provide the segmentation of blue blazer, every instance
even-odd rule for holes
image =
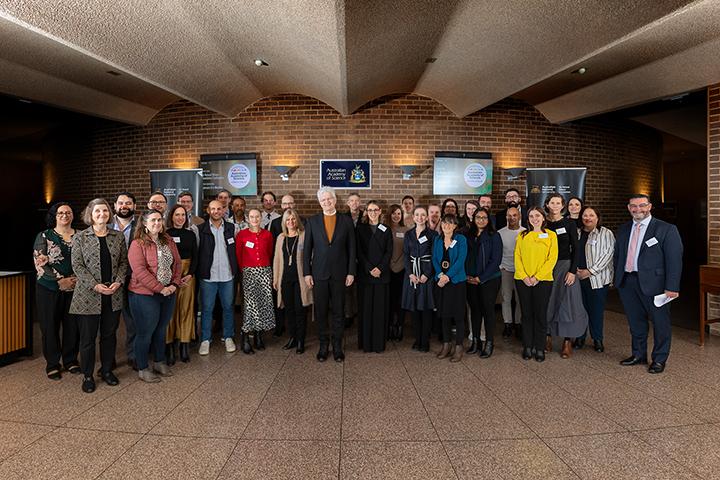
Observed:
[[[665,290],[679,292],[682,268],[683,245],[677,227],[673,225],[653,217],[648,226],[641,245],[638,258],[638,274],[641,291],[646,295],[653,296],[663,293]],[[633,221],[630,221],[619,228],[617,232],[614,255],[615,275],[614,280],[615,286],[621,286],[625,272],[625,266],[627,259],[628,247]],[[657,244],[648,247],[647,242],[653,238],[657,239]]]
[[[494,278],[502,276],[499,269],[502,258],[502,254],[503,246],[501,236],[496,232],[491,235],[485,231],[477,238],[467,237],[468,248],[468,252],[466,260],[466,272],[468,276],[478,277],[482,284]]]
[[[457,233],[452,238],[457,242],[455,246],[449,249],[450,267],[446,274],[447,274],[453,284],[465,282],[467,278],[465,271],[465,262],[467,254],[467,243],[464,235]],[[444,251],[444,241],[442,235],[438,235],[433,242],[432,260],[435,273],[434,277],[436,281],[442,272],[441,264]]]

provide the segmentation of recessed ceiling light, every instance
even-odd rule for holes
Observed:
[[[438,59],[434,57],[428,57],[430,58],[426,58],[425,63],[426,63],[430,64],[435,62]]]
[[[18,101],[22,103],[30,104],[34,103],[32,101],[27,99],[21,98],[19,98]]]
[[[113,76],[120,76],[121,74],[119,72],[110,70],[110,71],[105,72]]]
[[[255,59],[254,62],[255,65],[259,67],[266,66],[270,65],[262,59]]]
[[[577,74],[582,75],[586,73],[587,72],[587,68],[585,67],[581,67],[571,72],[573,74]]]

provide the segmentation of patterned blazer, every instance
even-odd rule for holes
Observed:
[[[92,228],[88,228],[74,236],[72,250],[72,264],[77,280],[69,313],[85,315],[100,315],[102,310],[101,301],[102,295],[94,290],[95,285],[101,283],[100,248],[100,243]],[[125,283],[128,268],[127,249],[123,233],[109,228],[106,240],[111,257],[113,282]],[[123,288],[119,288],[112,296],[112,311],[120,311],[123,306]]]

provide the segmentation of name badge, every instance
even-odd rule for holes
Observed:
[[[549,238],[549,237],[548,233],[539,233],[538,236],[539,239],[545,239]]]
[[[449,248],[453,248],[456,245],[457,241],[458,240],[453,240],[449,246]]]
[[[404,238],[405,234],[402,232],[396,232],[395,235],[398,238]]]
[[[556,230],[556,234],[560,235],[561,234],[567,234],[566,229],[565,227],[561,227]]]
[[[176,243],[180,243],[180,237],[172,237],[173,241]]]
[[[386,228],[385,225],[381,224],[379,224],[377,228],[381,231],[384,232],[387,230],[387,226]]]
[[[645,240],[645,244],[649,247],[651,247],[659,243],[657,239],[654,237],[653,237],[646,241]]]
[[[419,244],[423,244],[423,243],[427,242],[427,238],[424,236],[422,236],[418,238],[418,240]]]
[[[248,241],[246,241],[245,246],[249,248],[254,248],[254,242]]]
[[[235,243],[234,237],[233,239],[232,237],[227,239],[227,243],[230,244],[230,245]]]

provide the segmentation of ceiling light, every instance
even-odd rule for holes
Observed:
[[[19,98],[18,101],[22,103],[30,104],[34,103],[32,101],[27,99],[21,98]]]
[[[270,65],[269,64],[263,60],[258,58],[254,60],[254,64],[259,67],[266,66]]]
[[[585,67],[581,67],[571,72],[573,74],[577,74],[582,75],[586,73],[587,72],[587,68]]]

